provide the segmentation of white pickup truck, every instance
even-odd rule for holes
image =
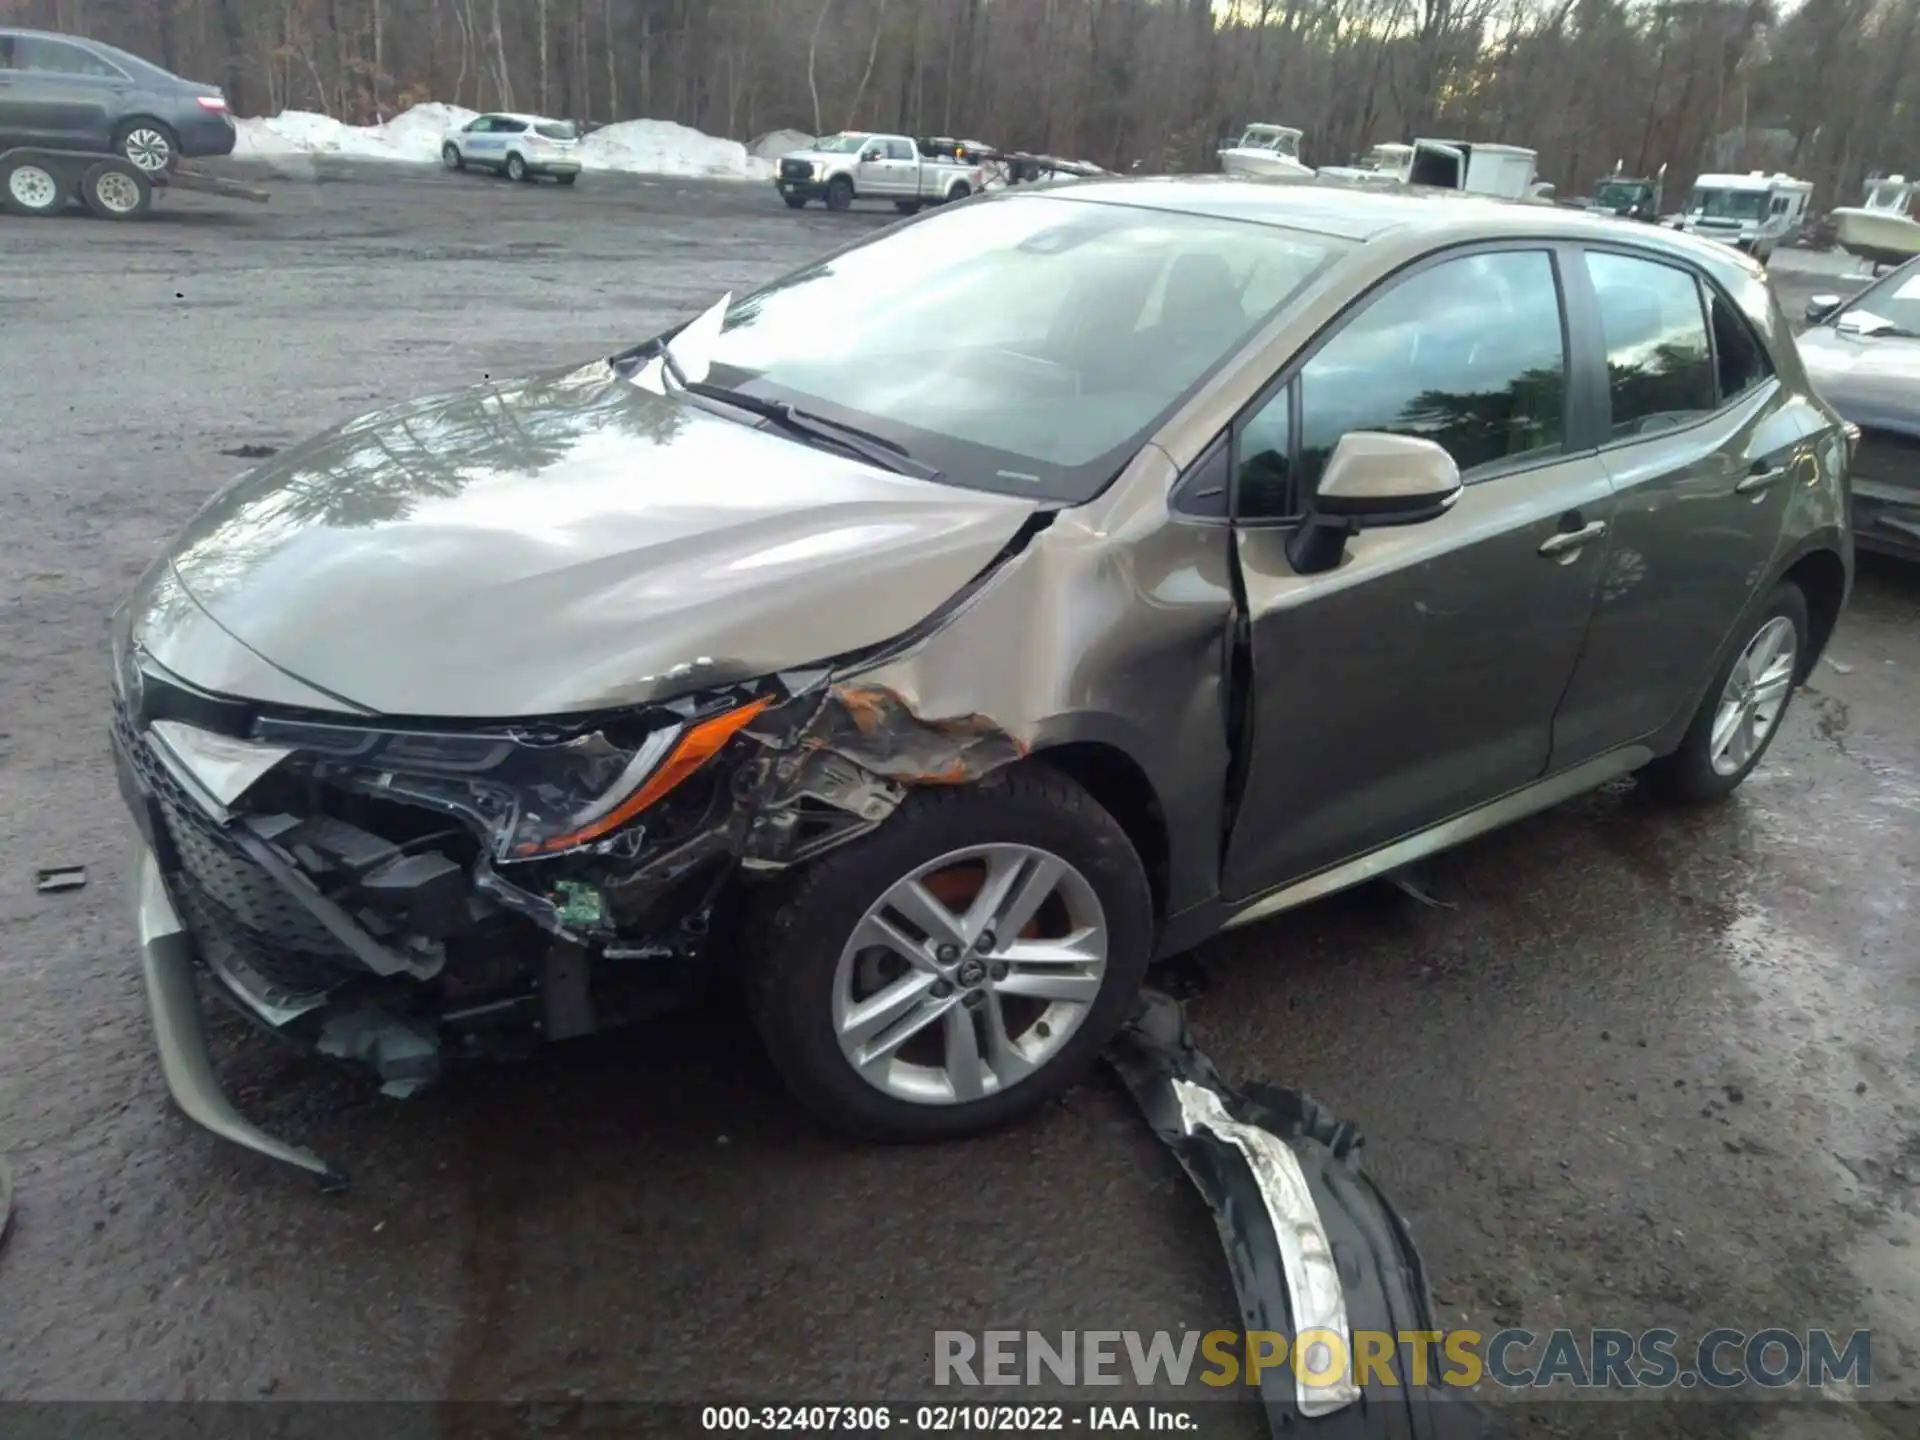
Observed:
[[[844,211],[857,199],[890,200],[903,213],[913,213],[923,206],[961,199],[980,190],[984,184],[983,168],[970,162],[963,149],[959,155],[936,153],[931,142],[917,142],[907,136],[861,132],[842,132],[815,140],[809,147],[781,156],[776,169],[776,187],[789,208],[800,209],[813,199],[822,200],[829,210]]]

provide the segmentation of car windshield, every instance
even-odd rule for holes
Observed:
[[[1712,218],[1737,219],[1758,219],[1765,213],[1768,199],[1766,192],[1718,189],[1695,189],[1687,206],[1690,214]]]
[[[1334,238],[1255,223],[1124,205],[1025,195],[979,201],[938,212],[791,275],[733,304],[711,349],[711,382],[800,407],[891,440],[952,483],[1072,503],[1085,502],[1104,488],[1173,407],[1346,246]]]
[[[809,148],[820,153],[850,153],[858,150],[871,137],[863,133],[841,133],[817,139]]]
[[[1612,181],[1603,183],[1596,188],[1594,199],[1606,207],[1631,206],[1650,197],[1650,187],[1629,182]]]
[[[1866,317],[1872,317],[1910,335],[1920,335],[1920,261],[1913,261],[1884,277],[1851,300],[1844,309],[1843,315],[1853,315],[1867,333],[1886,327],[1874,324]]]

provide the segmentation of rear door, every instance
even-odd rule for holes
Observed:
[[[40,143],[43,138],[35,124],[32,99],[34,77],[20,70],[17,63],[18,40],[12,33],[0,32],[0,150],[12,145]]]
[[[1241,763],[1245,766],[1224,880],[1228,897],[1240,900],[1366,852],[1539,779],[1548,763],[1554,710],[1581,651],[1613,503],[1605,466],[1569,438],[1591,432],[1572,373],[1557,277],[1568,253],[1545,244],[1445,253],[1401,274],[1371,295],[1235,424],[1236,540],[1250,634],[1252,708]],[[1383,430],[1435,439],[1455,457],[1467,485],[1448,513],[1421,525],[1363,531],[1349,540],[1346,561],[1327,573],[1297,574],[1287,558],[1287,540],[1339,437],[1350,430]]]
[[[32,123],[46,143],[98,149],[110,143],[117,98],[132,89],[130,78],[93,52],[71,42],[21,35],[14,42],[16,74],[26,77],[26,106]]]
[[[912,198],[920,193],[922,167],[917,147],[905,137],[888,137],[885,141],[888,193],[897,198]],[[929,175],[934,173],[934,167],[931,162],[924,168]]]
[[[1649,736],[1692,707],[1738,620],[1771,577],[1796,476],[1804,478],[1819,417],[1776,378],[1767,351],[1733,300],[1688,266],[1635,251],[1587,247],[1569,271],[1577,333],[1595,335],[1606,356],[1606,427],[1600,455],[1618,495],[1594,622],[1555,726],[1555,768]]]

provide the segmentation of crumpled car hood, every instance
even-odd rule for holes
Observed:
[[[803,665],[886,640],[924,619],[988,564],[1035,510],[1034,502],[891,474],[639,389],[602,364],[486,385],[377,412],[325,433],[240,477],[203,506],[134,603],[134,638],[186,681],[233,693],[239,646],[283,673],[248,698],[286,699],[289,676],[347,706],[393,715],[488,718],[552,715],[649,701]],[[160,600],[175,580],[216,628],[239,643],[225,656],[206,640],[204,620]],[[200,627],[196,644],[170,643],[170,626]]]
[[[1851,422],[1920,437],[1920,342],[1897,337],[1857,338],[1837,333],[1831,326],[1811,327],[1797,338],[1798,349],[1816,391]]]

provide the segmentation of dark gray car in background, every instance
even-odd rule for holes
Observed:
[[[1151,959],[1363,881],[1629,773],[1691,802],[1727,796],[1758,763],[1835,624],[1852,583],[1845,424],[1813,391],[1761,267],[1723,245],[1549,207],[1199,177],[983,195],[879,232],[633,349],[562,371],[486,384],[367,415],[280,454],[215,494],[114,615],[112,749],[138,829],[138,936],[168,1084],[186,1112],[237,1141],[324,1174],[323,1161],[249,1126],[219,1094],[201,1036],[195,976],[263,1027],[415,1090],[448,1061],[609,1028],[738,959],[745,1002],[780,1072],[818,1115],[856,1134],[904,1140],[961,1135],[1021,1116],[1085,1073],[1121,1023]]]
[[[1800,352],[1814,386],[1843,417],[1860,428],[1852,480],[1854,532],[1862,547],[1920,560],[1920,260],[1916,258],[1847,298],[1832,294],[1816,295],[1807,307],[1808,326],[1798,339]]]
[[[151,174],[167,170],[180,158],[220,157],[232,153],[237,133],[221,88],[184,79],[117,47],[75,36],[0,27],[0,148],[33,147],[117,153]]]

